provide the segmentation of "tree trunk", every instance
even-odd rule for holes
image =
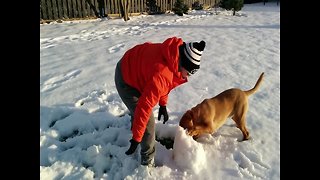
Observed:
[[[126,21],[130,20],[129,16],[128,15],[130,5],[130,1],[126,0],[122,0],[120,1],[121,15],[124,19],[124,21]]]
[[[233,16],[235,16],[235,12],[236,12],[234,7],[233,10]]]

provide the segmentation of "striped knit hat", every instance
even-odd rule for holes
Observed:
[[[179,50],[180,56],[180,60],[181,66],[185,68],[190,74],[194,74],[200,67],[200,62],[201,56],[206,44],[204,41],[200,41],[202,42],[192,42],[186,43],[184,42],[182,46],[181,46]]]

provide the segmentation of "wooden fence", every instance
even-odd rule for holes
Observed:
[[[120,16],[120,0],[40,0],[40,20],[55,20],[62,19],[85,18],[95,17],[116,16]],[[130,2],[129,15],[136,13],[140,14],[141,13],[147,12],[147,0],[126,0]],[[158,11],[163,13],[167,11],[172,9],[176,0],[156,0],[156,4]],[[193,2],[199,1],[201,5],[202,4],[207,7],[213,7],[218,0],[184,0],[184,3],[188,5],[191,9]]]

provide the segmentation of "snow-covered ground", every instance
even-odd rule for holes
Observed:
[[[219,10],[217,15],[214,11],[193,11],[183,17],[172,14],[135,16],[125,23],[122,19],[98,19],[45,24],[40,26],[40,179],[191,179],[280,179],[280,7],[274,2],[268,2],[264,7],[263,3],[245,4],[237,16],[231,16],[232,12]],[[189,78],[189,82],[171,91],[168,103],[169,120],[166,125],[156,120],[156,134],[158,139],[168,138],[174,140],[173,149],[168,149],[157,141],[156,148],[156,168],[141,167],[139,161],[139,149],[133,156],[127,156],[124,152],[128,149],[131,136],[129,115],[125,114],[127,110],[117,93],[114,83],[114,67],[126,50],[137,44],[147,41],[154,42],[161,42],[172,36],[181,37],[185,42],[206,40],[206,47],[202,56],[201,67],[197,73]],[[241,131],[235,127],[233,121],[229,120],[215,134],[202,136],[196,141],[186,135],[184,130],[178,126],[179,120],[184,112],[199,103],[205,98],[210,98],[229,88],[235,87],[248,90],[254,86],[261,72],[265,72],[265,78],[259,90],[249,98],[249,110],[247,116],[247,126],[252,139],[239,143],[242,138]],[[156,117],[159,107],[155,107],[153,112]]]

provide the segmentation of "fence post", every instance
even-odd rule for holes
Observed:
[[[63,12],[63,16],[64,18],[68,18],[67,9],[67,4],[66,0],[62,0],[62,4],[63,8],[62,6]]]
[[[58,9],[56,0],[52,0],[52,5],[53,11],[54,19],[58,19],[59,18],[58,13]]]
[[[64,17],[63,16],[62,1],[63,0],[57,0],[57,4],[58,16],[59,19],[63,19]]]
[[[90,13],[87,12],[85,0],[81,0],[81,4],[82,8],[81,8],[83,13],[83,17],[85,18],[89,16],[87,15]]]
[[[47,7],[46,0],[41,0],[41,4],[42,14],[42,19],[46,20],[47,19],[48,19],[47,11]]]

